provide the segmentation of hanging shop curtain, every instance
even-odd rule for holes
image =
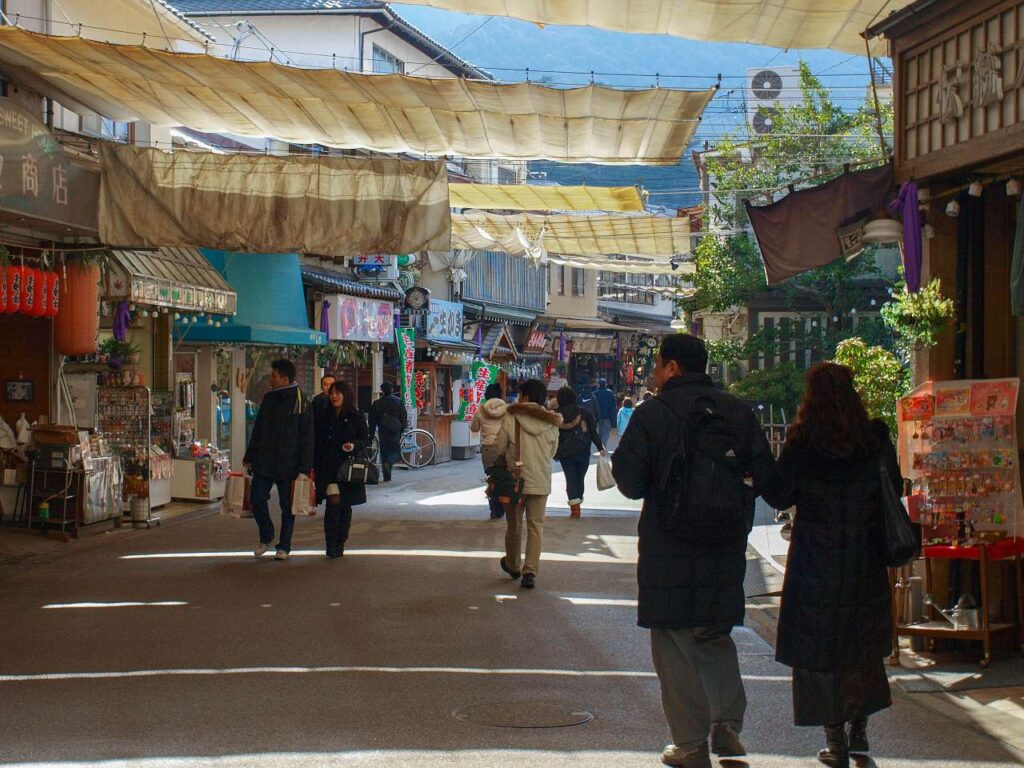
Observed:
[[[276,138],[295,143],[471,158],[544,159],[612,164],[677,164],[715,90],[687,91],[666,89],[626,90],[594,85],[563,90],[529,83],[506,84],[453,78],[442,79],[357,73],[332,69],[302,69],[269,62],[240,62],[202,54],[181,54],[135,46],[108,44],[75,37],[48,36],[0,25],[0,71],[76,109],[90,111],[119,120],[142,120],[158,125],[184,126],[201,131]]]
[[[587,26],[622,32],[649,34],[666,34],[697,40],[751,43],[781,48],[830,48],[864,56],[865,48],[861,32],[884,12],[893,12],[910,4],[912,0],[776,0],[768,4],[746,0],[531,0],[402,0],[409,3],[469,13],[517,18],[540,24]]]
[[[535,211],[590,211],[635,212],[645,210],[639,190],[635,187],[555,186],[450,183],[449,188],[452,208]]]
[[[424,249],[444,250],[450,247],[450,213],[445,162],[391,158],[285,157],[181,151],[170,153],[155,149],[105,142],[101,143],[100,236],[105,244],[123,247],[195,246],[230,251],[266,253],[301,252],[341,258],[367,253],[411,253]]]
[[[690,226],[688,217],[661,217],[645,215],[602,214],[594,215],[540,215],[530,214],[502,215],[476,211],[452,215],[453,239],[457,247],[475,248],[485,250],[503,250],[514,255],[538,256],[540,249],[552,254],[596,255],[617,254],[657,256],[670,256],[690,252]]]
[[[863,249],[863,227],[871,218],[874,211],[883,207],[886,195],[893,187],[893,169],[891,163],[874,168],[848,173],[821,185],[792,192],[778,202],[765,206],[754,206],[747,202],[746,210],[760,249],[768,283],[774,284],[786,278],[827,265],[845,255],[852,257]]]

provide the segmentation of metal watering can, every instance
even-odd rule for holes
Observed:
[[[953,625],[954,630],[976,631],[980,628],[979,611],[971,597],[967,595],[962,595],[953,610],[943,610],[934,600],[931,594],[924,596],[924,604],[932,606],[948,621]]]

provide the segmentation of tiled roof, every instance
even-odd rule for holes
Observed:
[[[386,8],[386,3],[375,0],[166,0],[184,14],[211,13],[239,13],[303,11],[362,10],[377,10]]]

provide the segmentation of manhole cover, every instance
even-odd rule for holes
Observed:
[[[595,717],[592,713],[564,702],[515,702],[514,704],[504,703],[487,703],[464,706],[453,711],[453,717],[464,722],[503,728],[554,728],[576,726],[592,721]]]

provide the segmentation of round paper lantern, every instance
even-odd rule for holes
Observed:
[[[97,336],[99,325],[99,291],[100,269],[97,263],[84,264],[80,262],[69,262],[60,288],[59,309],[54,321],[54,337],[56,350],[62,354],[72,356],[94,354],[97,350]]]
[[[35,310],[32,316],[39,317],[44,317],[48,314],[49,300],[49,277],[50,273],[47,270],[39,269],[36,284],[36,295]]]
[[[56,316],[58,312],[60,304],[60,290],[61,284],[59,272],[50,271],[48,275],[47,285],[48,289],[48,303],[46,309],[46,316],[51,318]]]
[[[31,267],[23,267],[22,289],[21,296],[21,313],[30,316],[37,316],[40,297],[40,278],[41,274],[39,270]]]
[[[5,266],[0,266],[0,314],[8,313],[8,297],[7,274],[9,267]]]
[[[21,266],[12,265],[8,267],[7,277],[8,299],[8,313],[18,313],[21,309],[23,274],[25,267]]]

